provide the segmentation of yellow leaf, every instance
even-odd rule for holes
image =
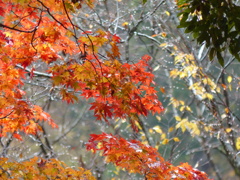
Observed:
[[[190,112],[192,112],[191,108],[189,106],[185,106],[185,109]]]
[[[240,150],[240,137],[238,137],[236,141],[236,146],[237,150]]]
[[[170,77],[175,78],[179,75],[180,72],[176,69],[172,69],[174,70],[170,71]]]
[[[181,121],[181,117],[177,116],[175,116],[176,121]]]
[[[217,88],[216,86],[216,90],[219,94],[221,90],[219,86]]]
[[[206,93],[206,97],[210,100],[214,99],[213,98],[213,95],[209,93]]]
[[[100,35],[101,35],[102,38],[104,36],[107,35],[107,33],[101,29],[99,29],[95,32],[98,33]]]
[[[162,132],[162,131],[160,127],[161,126],[156,125],[158,126],[153,127],[153,128],[157,133],[161,134]]]
[[[185,72],[180,72],[179,75],[180,80],[181,79],[187,77],[187,73]]]
[[[73,32],[68,30],[66,33],[66,36],[71,37],[75,34]]]
[[[6,31],[6,32],[3,33],[8,37],[12,37],[12,34],[11,33]]]
[[[226,108],[224,109],[227,114],[229,113],[229,108]]]
[[[137,127],[141,130],[142,130],[142,128],[138,122],[136,120],[136,123],[135,123]]]
[[[176,55],[174,59],[175,63],[176,65],[177,63],[182,61],[183,59],[183,55],[182,54],[178,54],[177,57]]]
[[[200,131],[196,123],[192,122],[190,122],[189,124],[188,122],[187,128],[191,130],[191,134],[194,136],[195,135],[200,135]]]
[[[157,115],[156,118],[158,121],[161,121],[161,117]]]
[[[165,11],[166,15],[170,16],[170,13],[167,11]]]
[[[145,134],[141,134],[141,138],[142,142],[146,140],[146,138]]]
[[[228,133],[232,131],[232,129],[231,128],[227,128],[225,131]]]
[[[231,83],[232,82],[232,78],[233,77],[229,76],[227,78],[228,83]]]
[[[114,127],[114,129],[118,128],[120,125],[121,124],[116,124]]]
[[[183,104],[184,106],[185,102],[180,100],[179,102],[182,106]]]
[[[173,46],[173,48],[175,51],[178,50],[177,46]]]
[[[168,144],[169,140],[168,139],[164,139],[162,142],[163,146],[164,145]]]
[[[161,135],[161,139],[165,139],[166,138],[166,134],[164,133],[162,134]]]
[[[173,131],[174,129],[174,127],[170,127],[168,130],[169,133]]]
[[[180,109],[181,113],[185,108],[185,106],[181,106]]]
[[[163,43],[158,46],[162,47],[165,47],[169,44],[165,43]]]
[[[178,137],[174,137],[173,139],[175,142],[179,142],[180,141]]]
[[[52,78],[53,82],[53,83],[55,86],[59,85],[62,81],[62,77],[58,76],[56,76]]]
[[[129,23],[128,22],[124,22],[123,24],[122,22],[122,26],[128,26]]]
[[[232,86],[230,85],[228,86],[230,91],[232,91]]]
[[[186,59],[193,60],[194,60],[194,58],[193,54],[186,54]]]
[[[209,127],[206,126],[205,125],[204,130],[208,132],[210,130]]]
[[[164,31],[163,33],[162,31],[161,36],[165,38],[167,35]]]
[[[99,148],[103,147],[102,146],[102,143],[98,143],[97,146]]]
[[[187,119],[183,119],[176,125],[176,129],[181,128],[182,132],[185,132],[186,130],[186,125],[187,127],[189,123]]]

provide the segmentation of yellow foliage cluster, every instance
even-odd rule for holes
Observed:
[[[198,127],[197,122],[193,120],[194,121],[188,121],[188,119],[186,118],[182,119],[178,116],[175,117],[175,118],[178,122],[176,126],[176,129],[181,128],[182,132],[185,132],[187,129],[191,134],[192,136],[199,135],[200,135],[200,129]]]
[[[69,179],[74,180],[95,180],[95,178],[91,173],[89,170],[86,170],[80,167],[76,170],[66,166],[64,163],[55,159],[46,160],[36,157],[34,157],[28,161],[20,162],[11,161],[7,158],[0,158],[0,179],[2,180],[15,179],[40,180],[54,179],[69,180]]]
[[[186,54],[181,53],[177,54],[174,60],[177,68],[173,69],[170,73],[170,76],[173,78],[187,79],[189,85],[189,89],[201,100],[207,99],[212,100],[214,97],[213,93],[217,92],[215,91],[220,92],[220,88],[206,75],[205,75],[200,67],[195,63],[193,55],[189,54]]]
[[[240,150],[240,137],[238,137],[236,141],[236,149],[239,150]]]

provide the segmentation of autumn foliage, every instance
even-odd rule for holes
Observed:
[[[106,161],[114,163],[115,165],[125,169],[132,173],[138,173],[144,175],[146,179],[153,180],[166,180],[171,179],[182,180],[186,179],[191,180],[199,180],[208,179],[205,173],[192,168],[188,163],[184,163],[180,165],[175,167],[170,163],[164,160],[155,148],[143,144],[139,141],[133,140],[128,141],[122,138],[117,137],[110,134],[101,133],[100,135],[92,134],[88,144],[87,143],[87,148],[94,151],[99,150],[103,150],[103,156],[106,156]]]
[[[1,113],[3,128],[1,133],[22,131],[33,134],[40,130],[37,125],[36,121],[41,120],[48,121],[53,127],[55,126],[49,116],[40,109],[40,107],[35,107],[31,102],[22,100],[25,93],[21,88],[23,84],[22,79],[26,78],[26,73],[25,68],[40,59],[48,65],[47,73],[52,80],[53,89],[58,86],[62,99],[70,103],[78,99],[76,92],[85,98],[95,98],[90,109],[94,111],[98,120],[104,120],[108,121],[107,118],[118,117],[124,118],[127,116],[131,117],[131,122],[134,128],[137,114],[147,115],[148,111],[156,112],[160,113],[163,109],[157,98],[156,92],[151,85],[153,83],[153,75],[146,71],[150,57],[145,55],[137,64],[122,64],[116,59],[120,56],[117,45],[121,39],[116,36],[100,30],[94,33],[82,31],[80,38],[74,33],[76,28],[72,23],[67,11],[65,2],[57,1],[55,6],[51,7],[52,1],[33,1],[15,4],[13,3],[3,3],[6,7],[4,12],[5,22],[3,26],[6,30],[0,32],[2,51],[1,55],[2,87]],[[105,44],[111,44],[110,50],[107,54],[106,60],[100,59],[97,53],[98,49]],[[20,19],[20,23],[11,30],[11,24],[14,19]],[[66,60],[59,52],[63,52],[74,57]],[[29,74],[34,77],[34,67],[31,67]],[[16,114],[19,119],[9,122],[9,119],[13,119]],[[42,5],[43,10],[35,8]],[[30,7],[26,8],[30,2]],[[17,13],[13,14],[14,9]],[[144,92],[145,96],[141,96]]]
[[[108,122],[118,118],[128,118],[133,130],[138,131],[138,115],[147,116],[149,112],[153,113],[161,113],[163,108],[154,88],[154,77],[149,66],[150,56],[145,55],[136,63],[121,63],[118,45],[121,40],[117,35],[101,30],[95,32],[85,31],[75,24],[71,15],[81,7],[82,1],[75,2],[60,0],[0,0],[0,15],[2,19],[0,25],[0,120],[0,136],[5,136],[10,133],[16,138],[21,140],[21,133],[35,135],[42,130],[38,122],[45,121],[54,128],[58,127],[51,118],[49,114],[45,112],[28,97],[24,87],[24,80],[39,76],[43,76],[50,79],[52,83],[49,92],[57,92],[64,102],[73,103],[80,98],[93,99],[90,109],[94,111],[96,119]],[[130,172],[139,173],[145,175],[146,179],[208,179],[205,174],[194,169],[186,163],[176,167],[165,161],[154,148],[144,145],[138,141],[130,141],[103,133],[102,135],[92,135],[87,148],[95,150],[103,150],[103,155],[107,157],[107,161],[126,169]],[[20,163],[8,161],[4,157],[0,161],[0,179],[11,177],[32,179],[36,177],[44,179],[54,178],[67,179],[71,178],[86,179],[94,179],[89,172],[81,168],[77,170],[69,169],[61,162],[54,159],[48,161],[36,158]],[[44,62],[45,69],[36,69],[34,64],[38,62]],[[103,46],[106,50],[106,56],[100,53]],[[87,1],[87,5],[93,7],[93,1]],[[100,142],[100,148],[96,147]]]
[[[52,179],[61,179],[65,180],[69,179],[88,180],[95,180],[94,176],[92,176],[91,172],[80,167],[76,170],[66,166],[64,163],[55,159],[46,160],[36,157],[34,157],[28,161],[20,162],[9,162],[7,158],[1,158],[0,161],[1,170],[0,171],[0,176],[2,180],[15,179],[24,179],[33,180],[37,179],[41,180]]]

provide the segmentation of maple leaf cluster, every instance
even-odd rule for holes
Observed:
[[[24,132],[28,134],[36,134],[37,131],[41,130],[41,128],[36,121],[46,121],[54,127],[57,126],[50,117],[50,115],[42,110],[42,108],[36,105],[31,104],[30,102],[25,99],[25,92],[21,89],[23,85],[23,81],[21,80],[25,78],[25,71],[21,69],[15,68],[14,63],[6,58],[8,57],[6,49],[12,46],[13,40],[9,38],[0,30],[0,48],[2,52],[0,56],[1,56],[0,67],[0,91],[1,89],[0,98],[0,121],[1,129],[0,136],[5,136],[7,132],[11,132],[15,138],[22,139],[18,133],[19,130]]]
[[[137,115],[147,115],[149,111],[160,113],[163,109],[154,89],[152,86],[154,77],[151,73],[146,71],[150,57],[146,56],[136,64],[122,64],[116,59],[120,57],[119,50],[117,44],[121,41],[118,36],[100,30],[94,33],[84,31],[79,38],[73,29],[78,28],[73,25],[69,15],[66,16],[66,3],[57,1],[54,7],[51,6],[52,1],[37,1],[25,1],[21,3],[15,3],[12,1],[2,2],[5,7],[4,15],[4,31],[0,31],[1,51],[1,69],[2,81],[1,86],[2,92],[1,123],[4,127],[2,130],[2,135],[19,130],[29,133],[36,133],[39,128],[36,122],[40,120],[48,121],[53,127],[57,127],[53,123],[48,114],[44,112],[38,107],[23,99],[24,91],[20,90],[26,75],[24,69],[35,62],[41,60],[50,66],[48,73],[50,73],[53,81],[53,86],[61,86],[60,93],[63,99],[70,103],[78,99],[76,93],[85,98],[94,98],[90,110],[94,110],[94,113],[98,120],[105,120],[118,117],[123,118],[130,117],[132,125],[136,130],[135,122],[137,119]],[[97,54],[99,48],[109,43],[111,47],[107,53],[108,59],[104,60],[100,59]],[[58,52],[63,52],[77,58],[64,60],[64,57]],[[18,24],[12,27],[13,20],[19,21]],[[33,70],[30,76],[34,76]],[[20,65],[23,69],[17,68]],[[37,8],[40,5],[42,9]]]
[[[24,80],[27,74],[24,68],[32,64],[40,59],[48,64],[59,59],[58,51],[64,50],[67,53],[73,53],[75,44],[66,35],[67,30],[63,28],[71,23],[66,23],[67,19],[66,16],[60,15],[64,13],[63,4],[58,1],[31,1],[0,1],[1,6],[0,11],[0,15],[4,17],[0,26],[5,28],[4,30],[0,30],[0,74],[1,78],[0,83],[0,120],[1,130],[0,135],[5,136],[7,132],[13,133],[14,137],[21,139],[21,137],[18,133],[18,131],[22,131],[28,134],[35,134],[42,129],[38,124],[38,121],[46,121],[53,127],[57,127],[57,126],[50,117],[50,115],[45,112],[38,106],[29,101],[23,90]],[[53,19],[49,18],[49,14],[37,7],[41,6],[49,12],[53,11],[59,12]],[[49,8],[54,4],[55,4],[54,8]],[[61,18],[61,22],[56,19]],[[16,21],[16,26],[12,23]]]
[[[142,58],[137,64],[127,64],[129,63],[121,64],[118,60],[98,61],[93,59],[93,56],[87,56],[84,64],[59,65],[53,67],[51,71],[52,72],[55,85],[65,85],[77,92],[81,92],[80,95],[85,98],[94,98],[94,102],[92,102],[90,110],[93,110],[97,120],[103,120],[107,121],[112,118],[125,118],[130,117],[132,121],[132,126],[136,127],[133,120],[137,120],[137,115],[142,115],[147,116],[149,111],[155,113],[159,113],[163,111],[162,105],[157,96],[157,91],[151,85],[154,77],[152,73],[146,71],[148,64],[148,57]],[[63,98],[70,102],[74,99],[72,97],[78,98],[72,92],[68,93],[64,88],[62,91]]]
[[[0,176],[1,180],[16,179],[25,179],[32,180],[39,179],[37,180],[56,179],[60,179],[65,180],[69,179],[88,180],[95,180],[95,178],[90,171],[79,167],[77,170],[73,169],[69,167],[64,163],[55,159],[44,160],[44,159],[36,157],[34,157],[27,161],[22,162],[8,161],[8,158],[1,158],[0,161],[0,165],[1,167],[0,172]]]
[[[138,173],[144,175],[146,179],[151,180],[168,180],[172,179],[179,180],[208,180],[206,173],[200,171],[193,168],[187,163],[183,163],[178,166],[174,166],[170,163],[164,160],[161,156],[156,149],[150,146],[142,144],[141,142],[136,140],[132,140],[128,141],[122,138],[117,137],[110,134],[103,133],[99,135],[92,134],[87,145],[87,150],[93,150],[94,152],[99,151],[103,151],[103,156],[106,156],[106,161],[109,162],[114,163],[115,165],[127,170],[132,173]]]

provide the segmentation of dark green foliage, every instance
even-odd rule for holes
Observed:
[[[144,5],[147,1],[148,0],[142,0],[142,1]]]
[[[216,56],[221,65],[224,66],[223,51],[227,50],[240,62],[240,55],[239,57],[240,49],[240,7],[235,4],[230,0],[178,0],[178,3],[180,22],[179,28],[185,28],[185,33],[192,33],[194,38],[200,43],[206,42],[206,47],[210,47],[209,55],[211,61]]]

